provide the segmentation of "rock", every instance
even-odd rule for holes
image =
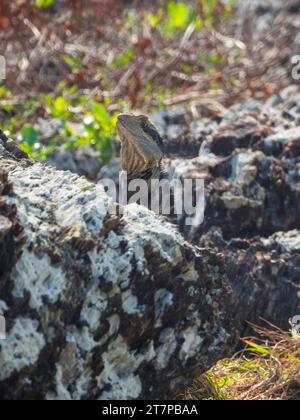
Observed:
[[[61,170],[68,170],[74,173],[87,177],[88,179],[95,180],[102,166],[101,161],[100,151],[88,146],[82,146],[77,148],[71,149],[57,148],[52,154],[47,157],[46,161],[50,164]]]
[[[264,139],[264,149],[267,153],[276,156],[282,155],[288,158],[298,157],[300,153],[300,127],[296,127],[288,130],[281,130],[277,133]]]
[[[183,130],[182,126],[172,124],[174,125],[169,125],[167,131],[167,135],[169,140],[173,141],[177,139],[183,134]]]
[[[300,138],[300,129],[299,127],[288,130],[279,132],[274,135],[270,136],[265,139],[265,143],[267,144],[272,142],[276,142],[285,143],[289,141],[293,142],[294,141],[298,141]]]
[[[62,125],[61,121],[58,119],[52,119],[38,118],[37,124],[41,135],[46,138],[50,138],[55,136],[60,133],[59,132],[60,129]]]
[[[284,89],[280,92],[280,97],[281,97],[283,101],[287,101],[287,100],[292,98],[299,93],[299,88],[297,84],[290,84],[289,86]]]
[[[294,14],[298,14],[300,11],[300,1],[296,1],[294,2],[290,5],[288,9],[289,13]]]
[[[230,295],[222,281],[207,277],[207,265],[194,248],[188,245],[174,227],[144,208],[133,205],[128,207],[128,212],[122,219],[108,214],[110,200],[101,187],[68,172],[61,172],[38,163],[32,165],[25,161],[14,161],[1,154],[0,162],[3,173],[1,217],[1,270],[0,297],[6,306],[7,340],[0,342],[0,394],[2,398],[66,399],[161,398],[174,392],[201,369],[201,350],[206,354],[203,366],[217,354],[224,356],[232,345],[232,336],[221,327],[225,311],[221,309]],[[22,247],[13,245],[21,229],[24,233]],[[12,215],[6,209],[10,202],[15,211]],[[215,313],[214,304],[219,300],[219,309]],[[17,231],[12,230],[13,222],[18,227]]]
[[[282,255],[273,239],[268,245],[260,241],[239,241],[226,245],[221,232],[206,236],[212,248],[203,241],[204,248],[199,248],[187,243],[176,227],[142,206],[128,205],[123,217],[110,214],[112,202],[101,187],[69,172],[59,171],[52,167],[17,158],[6,150],[5,142],[1,141],[0,154],[0,268],[0,301],[7,323],[7,340],[0,342],[0,399],[164,399],[173,396],[218,360],[235,352],[240,334],[246,331],[245,320],[258,322],[260,317],[267,317],[278,325],[284,327],[299,305],[299,253]]]
[[[104,166],[102,168],[99,172],[97,177],[97,181],[99,181],[103,179],[109,179],[114,181],[116,185],[119,185],[119,177],[121,164],[120,162],[120,158],[114,158],[111,162]]]
[[[297,229],[292,231],[286,232],[279,232],[273,235],[270,239],[270,240],[275,242],[278,245],[281,252],[285,252],[290,254],[299,253],[300,249],[300,233]]]
[[[189,157],[197,155],[198,153],[203,139],[202,134],[208,131],[206,127],[201,124],[201,132],[192,127],[189,127],[187,115],[184,107],[175,107],[170,110],[163,110],[152,115],[151,119],[155,124],[164,140],[164,151],[167,156],[178,156],[179,152],[182,156]]]
[[[14,193],[12,184],[8,178],[7,174],[0,165],[0,278],[1,282],[0,289],[2,290],[9,289],[7,282],[18,257],[19,259],[21,248],[24,242],[23,228],[18,218],[16,208],[13,203],[9,201],[13,199]],[[1,148],[0,153],[1,155]]]
[[[281,305],[280,314],[277,312],[275,325],[279,325],[287,331],[289,328],[286,323],[290,309],[293,314],[292,317],[299,313],[300,284],[299,280],[300,270],[300,255],[296,248],[299,246],[300,230],[271,236],[267,242],[258,238],[241,242],[237,242],[234,247],[232,242],[229,247],[222,251],[224,258],[225,276],[230,279],[230,283],[236,294],[240,296],[240,299],[236,300],[228,310],[232,317],[244,317],[249,321],[253,316],[253,312],[260,313],[264,312],[263,318],[267,320],[271,319],[277,311],[277,305]],[[253,331],[246,325],[243,331],[243,336],[253,335]],[[282,298],[282,303],[277,300],[280,295]],[[286,292],[288,296],[287,300],[284,297]],[[247,284],[252,286],[247,289]],[[288,250],[292,250],[290,254]],[[243,298],[245,301],[243,305]]]
[[[10,139],[8,139],[4,133],[0,130],[0,146],[2,154],[6,156],[10,156],[16,159],[20,159],[29,157],[24,152],[17,147],[15,142]]]
[[[184,217],[182,221],[182,231],[188,241],[198,245],[203,244],[202,237],[210,234],[211,229],[218,228],[222,237],[225,242],[234,238],[245,239],[257,236],[269,236],[279,231],[288,231],[300,228],[300,156],[300,127],[295,120],[290,123],[290,128],[286,129],[286,123],[281,113],[285,109],[300,109],[300,97],[297,89],[293,86],[279,94],[282,99],[276,105],[268,103],[248,109],[243,103],[232,106],[219,124],[213,127],[210,135],[203,135],[199,156],[191,158],[180,157],[170,162],[170,177],[180,178],[205,179],[206,205],[204,223],[196,229],[190,229],[184,226]]]
[[[229,240],[233,238],[250,238],[256,235],[268,236],[278,231],[283,231],[300,228],[300,221],[299,217],[300,189],[297,166],[293,163],[266,156],[260,151],[252,151],[244,149],[233,152],[231,156],[222,159],[211,153],[192,160],[179,160],[172,162],[172,174],[180,179],[190,178],[197,179],[204,179],[205,185],[206,205],[204,223],[191,233],[187,228],[183,227],[184,234],[189,241],[198,244],[202,235],[209,231],[214,226],[220,226],[224,239]]]
[[[247,117],[249,118],[244,118],[232,124],[221,124],[218,129],[214,131],[211,141],[209,145],[211,152],[217,155],[228,156],[237,148],[251,148],[262,138],[266,136],[269,131],[269,129],[260,125],[253,117]]]

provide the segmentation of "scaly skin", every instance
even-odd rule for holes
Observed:
[[[162,161],[164,156],[163,151],[163,142],[157,130],[147,117],[143,115],[136,116],[131,114],[122,114],[118,116],[117,129],[121,142],[122,147],[121,152],[121,170],[127,172],[128,180],[139,179],[143,179],[149,183],[153,179],[161,179],[166,178],[166,174],[163,168]]]

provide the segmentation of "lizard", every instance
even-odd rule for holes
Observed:
[[[121,170],[127,172],[128,181],[136,179],[144,179],[149,186],[152,179],[162,180],[167,178],[167,174],[163,164],[164,154],[164,150],[163,141],[157,129],[145,115],[137,115],[128,114],[119,114],[117,122],[117,130],[121,143]]]
[[[174,188],[169,188],[170,184],[168,174],[165,168],[165,162],[166,156],[164,152],[164,146],[163,141],[157,129],[151,121],[145,115],[119,114],[116,127],[121,143],[121,170],[127,173],[127,193],[129,182],[133,180],[143,180],[147,182],[148,188],[148,206],[153,203],[159,204],[154,208],[161,214],[167,216],[170,221],[177,223],[184,223],[185,217],[178,218],[179,212],[177,215],[176,199],[180,199],[177,203],[182,205],[181,201],[183,197],[181,189],[178,196],[178,191],[174,195]],[[163,181],[163,186],[167,185],[167,189],[161,188],[152,189],[151,186],[153,180]],[[202,203],[202,197],[199,197]]]
[[[155,208],[158,213],[167,216],[174,222],[174,212],[175,198],[173,189],[170,186],[168,173],[166,169],[166,156],[164,152],[164,146],[162,138],[154,124],[144,115],[135,115],[127,113],[127,114],[119,114],[116,127],[121,143],[121,170],[127,173],[127,187],[131,180],[142,180],[146,181],[148,187],[148,208]],[[161,187],[152,189],[152,181],[159,181]],[[127,199],[129,200],[132,195],[128,191]]]

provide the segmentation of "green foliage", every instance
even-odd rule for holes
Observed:
[[[0,85],[0,96],[1,106],[4,111],[9,112],[13,109],[13,106],[11,104],[7,103],[5,103],[5,101],[9,101],[12,99],[12,95],[11,91],[3,86]]]
[[[1,86],[0,84],[0,99],[3,99],[10,98],[12,95],[11,91],[4,86]]]
[[[218,85],[217,81],[213,80],[210,82],[210,90],[216,91],[217,90],[220,88],[219,83]]]
[[[180,3],[171,2],[167,4],[168,18],[168,25],[172,28],[184,28],[187,26],[190,16],[190,10],[188,6],[184,3],[178,2]]]
[[[234,0],[221,1],[215,0],[200,0],[200,7],[203,13],[200,15],[200,9],[194,8],[193,6],[183,2],[169,1],[165,8],[159,8],[155,14],[149,13],[145,15],[148,22],[151,26],[158,29],[167,37],[172,38],[176,36],[179,31],[185,31],[190,24],[193,24],[198,31],[205,26],[211,26],[217,16],[217,8],[221,15],[227,16],[232,13],[232,7]]]
[[[80,70],[83,66],[83,62],[82,58],[78,57],[75,57],[70,55],[64,54],[63,57],[63,59],[69,67],[72,72]]]
[[[146,18],[151,26],[158,28],[162,32],[164,36],[171,38],[175,36],[178,31],[185,31],[190,23],[196,24],[202,27],[201,20],[195,11],[191,7],[186,4],[182,2],[174,2],[172,1],[167,3],[166,9],[159,8],[156,14],[152,14],[150,13],[146,14]]]
[[[65,140],[65,147],[67,148],[76,147],[84,145],[92,145],[99,149],[102,162],[107,163],[112,159],[114,151],[113,142],[115,135],[115,126],[117,118],[117,112],[111,117],[103,105],[93,101],[90,105],[90,111],[86,113],[83,122],[83,130],[80,132],[76,132],[72,126],[66,121],[63,122],[62,129],[62,136]]]
[[[33,101],[26,103],[23,111],[7,121],[3,129],[9,132],[14,132],[19,126],[19,136],[20,146],[30,157],[40,160],[44,159],[58,147],[62,147],[66,149],[70,149],[84,145],[91,145],[100,150],[100,157],[103,163],[107,163],[112,159],[114,152],[114,140],[116,136],[115,127],[118,115],[116,112],[111,115],[105,107],[110,104],[108,99],[104,105],[100,103],[94,98],[90,98],[79,94],[77,86],[67,87],[65,83],[61,82],[58,87],[56,95],[43,95]],[[53,138],[45,138],[45,134],[41,135],[38,126],[28,123],[23,124],[36,112],[37,108],[42,102],[42,108],[48,115],[50,120],[58,120],[60,125],[57,135]],[[119,104],[125,108],[124,104]]]
[[[34,126],[30,124],[25,124],[21,130],[20,132],[21,136],[21,140],[24,145],[31,151],[38,139],[39,133],[38,135],[38,131],[34,128]]]
[[[39,130],[30,124],[25,124],[21,129],[19,139],[20,142],[19,147],[25,152],[32,158],[41,160],[45,158],[54,151],[59,142],[51,140],[47,145],[40,143],[40,135]]]
[[[54,4],[56,0],[35,0],[35,4],[37,8],[43,9],[51,7],[53,4],[54,6]]]
[[[67,149],[84,145],[90,145],[94,146],[100,150],[100,155],[103,163],[109,162],[113,156],[114,151],[113,142],[116,135],[115,128],[117,113],[110,115],[105,106],[85,96],[78,95],[78,90],[76,85],[69,89],[62,82],[57,90],[62,94],[56,98],[50,95],[44,95],[44,101],[45,105],[52,117],[60,120],[61,124],[59,139],[56,143],[61,145]],[[55,143],[52,141],[51,150]]]
[[[227,60],[227,56],[224,54],[220,54],[216,52],[213,52],[209,54],[201,53],[198,56],[198,60],[206,66],[214,67],[219,66],[221,66],[225,64]]]
[[[126,67],[130,63],[134,56],[134,52],[132,49],[128,49],[123,53],[115,56],[112,62],[113,67],[116,68]]]
[[[219,0],[206,0],[204,1],[202,0],[202,6],[205,18],[206,21],[210,24],[212,24],[214,20],[215,11],[218,1]]]

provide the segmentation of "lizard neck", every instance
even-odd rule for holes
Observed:
[[[154,167],[150,168],[143,172],[139,173],[132,172],[127,174],[129,182],[136,179],[141,179],[145,180],[148,184],[151,183],[151,180],[157,179],[159,180],[168,178],[167,174],[163,167],[162,163],[160,162]]]

